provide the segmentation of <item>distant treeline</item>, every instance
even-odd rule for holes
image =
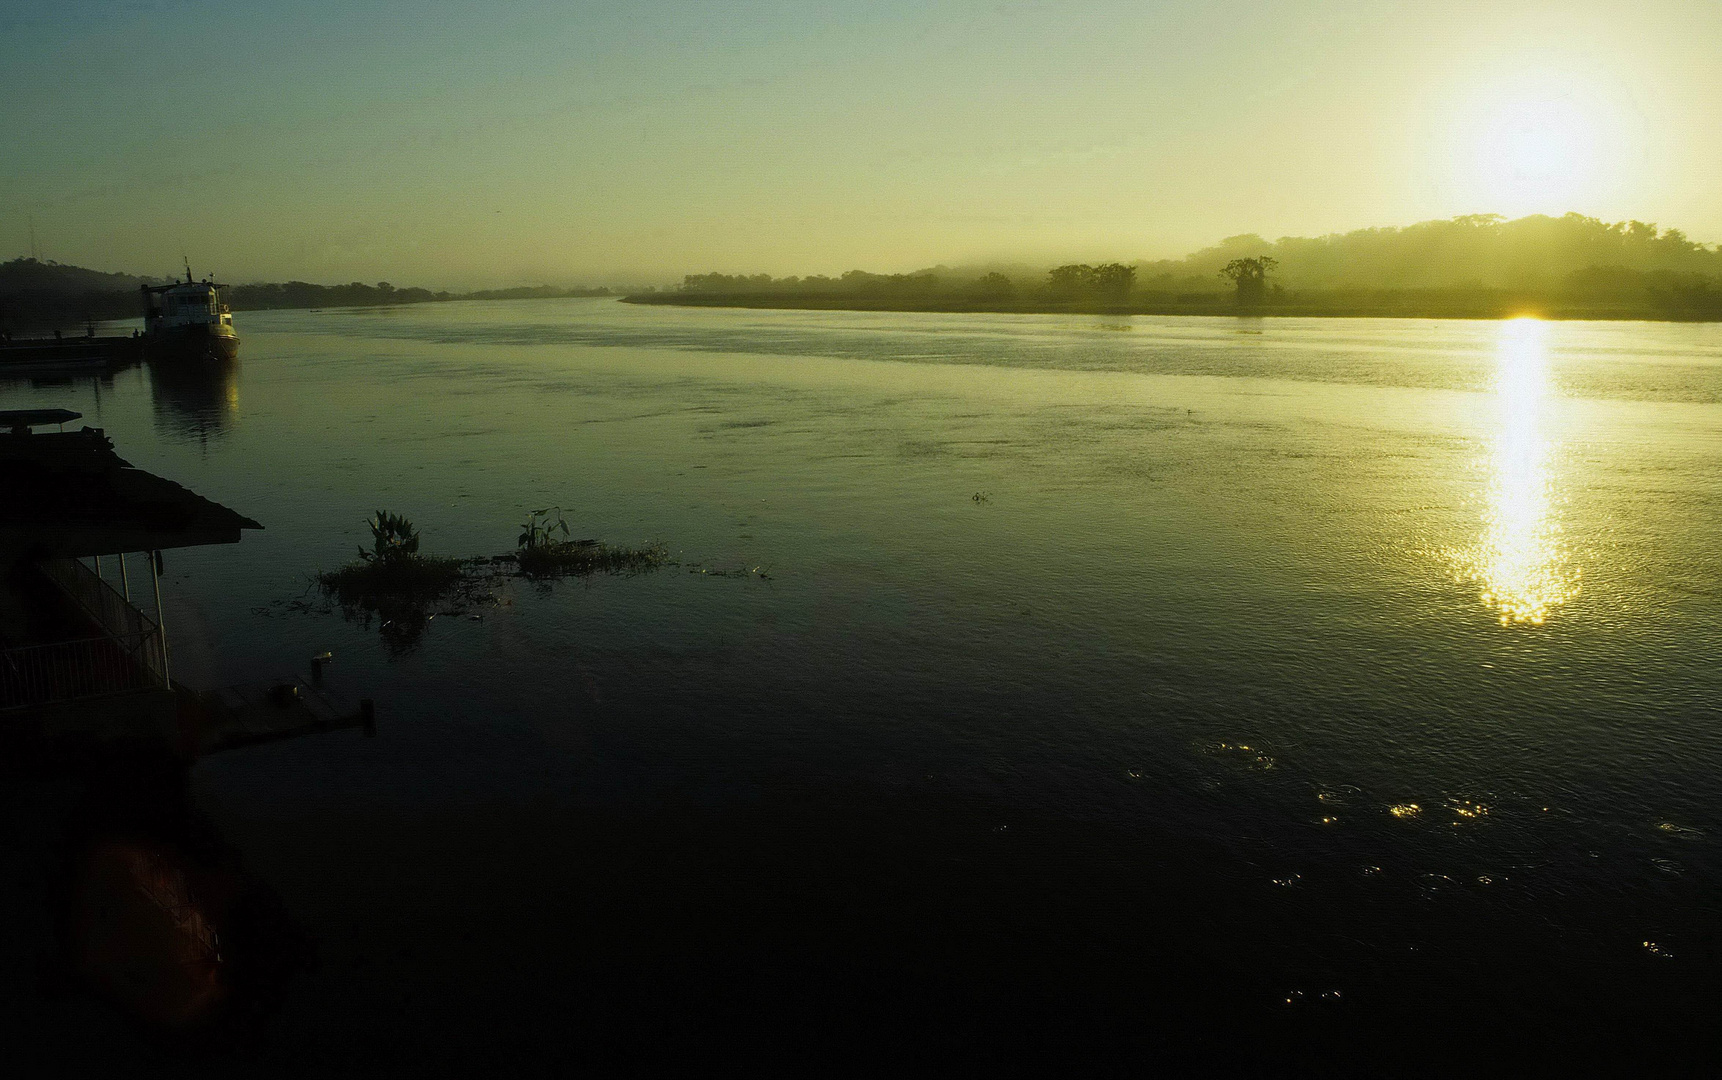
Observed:
[[[385,281],[370,285],[357,282],[330,286],[297,281],[283,283],[235,285],[227,289],[228,301],[234,310],[296,309],[330,307],[378,306],[460,300],[522,299],[613,295],[609,288],[561,289],[550,286],[521,287],[460,293],[413,288],[398,288]]]
[[[856,270],[837,277],[702,274],[687,276],[679,290],[628,299],[650,303],[882,309],[1208,313],[1246,308],[1266,314],[1361,314],[1487,317],[1531,311],[1555,317],[1722,319],[1722,250],[1637,220],[1611,224],[1574,213],[1560,218],[1535,216],[1509,221],[1495,215],[1474,215],[1398,228],[1371,229],[1316,238],[1284,238],[1271,242],[1252,234],[1233,237],[1180,260],[1031,267],[934,268],[908,274],[879,275]]]
[[[165,284],[168,280],[96,271],[49,261],[21,258],[0,264],[0,332],[15,334],[81,327],[85,323],[141,316],[140,286]],[[388,282],[327,285],[293,281],[284,283],[234,285],[226,290],[228,303],[235,311],[393,305],[458,300],[497,300],[615,295],[609,288],[559,288],[548,285],[456,293],[415,288],[397,288]]]

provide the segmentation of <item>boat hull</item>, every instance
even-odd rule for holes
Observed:
[[[237,359],[239,351],[239,338],[230,328],[214,324],[155,329],[145,334],[144,340],[147,357],[152,360],[178,360],[182,359],[228,361]]]

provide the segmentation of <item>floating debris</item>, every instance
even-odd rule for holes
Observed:
[[[1653,941],[1646,940],[1641,943],[1644,950],[1650,955],[1665,959],[1673,959],[1673,954],[1668,948],[1661,944]]]
[[[1412,819],[1421,814],[1422,808],[1416,803],[1400,803],[1388,806],[1388,812],[1394,817],[1400,819]]]

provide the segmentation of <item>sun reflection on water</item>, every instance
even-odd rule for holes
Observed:
[[[1548,380],[1546,325],[1537,319],[1523,318],[1503,322],[1498,348],[1497,401],[1498,423],[1490,464],[1491,474],[1484,533],[1476,545],[1457,555],[1459,576],[1479,585],[1482,602],[1496,612],[1502,625],[1543,623],[1552,611],[1577,596],[1579,573],[1571,564],[1552,508],[1555,498],[1549,473],[1550,446],[1541,425]]]

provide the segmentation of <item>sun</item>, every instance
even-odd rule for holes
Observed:
[[[1481,126],[1474,151],[1477,185],[1494,211],[1512,217],[1535,213],[1561,214],[1595,185],[1600,165],[1599,126],[1581,104],[1567,97],[1520,98],[1499,104]]]

